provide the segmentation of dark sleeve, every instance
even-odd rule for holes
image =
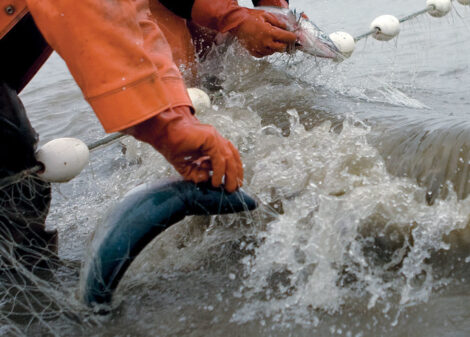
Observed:
[[[191,17],[191,13],[193,5],[195,1],[196,0],[159,0],[161,4],[162,4],[167,8],[177,15],[181,17],[186,19],[190,19]]]
[[[258,6],[258,2],[259,4],[260,0],[252,0],[253,6],[256,6],[254,7]],[[289,0],[286,0],[287,3],[289,3]]]

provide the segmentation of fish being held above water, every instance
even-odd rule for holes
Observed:
[[[291,50],[300,50],[311,55],[319,57],[337,59],[342,59],[344,58],[329,36],[320,29],[314,23],[309,20],[300,12],[284,8],[266,6],[257,7],[255,8],[274,14],[287,24],[287,30],[294,32],[297,36],[297,41],[294,47],[293,45]]]

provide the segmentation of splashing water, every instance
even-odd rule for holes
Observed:
[[[469,34],[464,28],[458,36],[425,21],[404,30],[397,47],[376,47],[371,40],[346,63],[332,66],[297,54],[289,57],[275,55],[265,60],[254,60],[228,48],[213,62],[210,58],[202,65],[201,76],[218,74],[211,96],[215,107],[198,118],[213,125],[239,148],[245,165],[245,190],[258,197],[263,206],[255,213],[237,216],[187,218],[158,237],[137,259],[117,289],[113,314],[102,318],[88,311],[77,299],[79,264],[86,260],[86,243],[108,209],[137,184],[175,175],[173,169],[149,147],[129,139],[99,151],[83,174],[69,184],[53,186],[54,198],[47,226],[59,229],[61,263],[46,276],[22,270],[15,278],[11,270],[2,269],[0,288],[0,335],[111,336],[141,335],[232,336],[407,336],[466,336],[470,330],[468,323],[469,228],[470,205],[466,190],[466,144],[468,104],[468,47],[461,43]],[[101,137],[101,129],[64,70],[27,91],[23,97],[34,125],[46,141],[48,136],[77,136],[87,141]],[[446,37],[447,52],[435,47],[431,38],[420,42],[405,32],[437,30]],[[337,18],[312,6],[312,17],[330,32]],[[429,185],[448,191],[428,202]],[[355,11],[359,15],[370,9],[370,3],[359,2]],[[59,94],[51,82],[53,77],[64,83]],[[379,14],[396,3],[381,1]],[[344,18],[346,26],[354,26],[353,15]],[[61,118],[63,127],[57,131],[54,127]],[[443,52],[449,62],[442,63]]]
[[[296,121],[296,112],[290,111],[293,123],[289,138],[270,136],[262,141],[270,144],[275,151],[263,150],[264,156],[262,162],[255,165],[250,187],[255,189],[261,199],[282,212],[277,218],[266,225],[267,230],[258,234],[259,247],[243,259],[245,277],[241,291],[247,303],[234,315],[233,320],[239,322],[255,319],[254,311],[278,321],[295,319],[297,323],[311,324],[316,311],[337,312],[344,305],[358,299],[367,299],[366,307],[369,311],[380,301],[388,304],[395,296],[401,308],[427,300],[433,290],[445,280],[434,280],[433,266],[428,260],[436,251],[449,249],[449,244],[443,241],[443,237],[458,228],[464,228],[468,222],[469,201],[457,203],[455,194],[431,207],[424,202],[425,191],[410,179],[394,178],[387,173],[386,167],[377,150],[367,143],[367,128],[345,122],[339,135],[332,131],[328,122],[308,132]]]

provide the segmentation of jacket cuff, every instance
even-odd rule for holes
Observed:
[[[193,110],[193,105],[188,93],[186,86],[181,78],[171,77],[164,77],[160,79],[164,85],[166,92],[166,97],[168,97],[170,101],[170,107],[174,108],[180,106],[188,106]]]
[[[192,104],[183,81],[179,78],[160,78],[155,74],[151,75],[120,88],[94,97],[87,97],[87,100],[95,112],[106,132],[110,133],[123,130],[140,123],[171,107],[186,105],[192,108]]]

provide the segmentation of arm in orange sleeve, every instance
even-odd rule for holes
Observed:
[[[192,106],[183,81],[172,60],[169,46],[157,25],[153,22],[146,20],[144,15],[140,13],[146,9],[136,8],[136,3],[131,0],[110,1],[92,0],[69,1],[65,0],[28,0],[27,5],[38,27],[47,41],[64,59],[72,75],[107,132],[119,131],[142,122],[171,107],[182,105]]]
[[[123,131],[150,144],[164,156],[186,180],[197,182],[208,180],[212,171],[212,185],[219,186],[225,176],[225,189],[230,192],[242,185],[243,169],[238,151],[211,126],[202,124],[193,116],[190,109],[191,103],[181,76],[171,57],[171,50],[164,36],[155,21],[151,19],[148,2],[127,0],[112,1],[94,0],[71,1],[67,0],[28,0],[28,5],[37,25],[50,45],[61,55],[84,95],[108,132]]]
[[[253,56],[260,57],[272,54],[275,52],[285,52],[288,46],[295,43],[297,39],[295,33],[286,30],[286,24],[273,14],[264,11],[251,9],[239,6],[237,0],[160,0],[161,3],[176,14],[187,19],[191,19],[192,22],[204,27],[209,28],[221,33],[229,32],[237,37],[239,41]],[[267,5],[288,8],[288,3],[284,0],[257,0],[255,6]]]
[[[296,34],[286,30],[286,24],[273,14],[264,11],[240,7],[236,0],[221,0],[217,1],[209,0],[195,0],[191,12],[191,19],[196,23],[202,26],[213,29],[222,33],[229,32],[236,36],[241,44],[255,57],[260,57],[272,54],[275,52],[285,52],[288,46],[295,43],[297,39]]]
[[[235,191],[243,183],[243,168],[239,153],[232,143],[221,136],[213,126],[200,123],[197,118],[193,115],[188,107],[180,106],[163,112],[148,120],[124,131],[138,139],[150,144],[166,158],[185,179],[197,183],[211,179],[213,187],[218,187],[222,182],[223,177],[225,177],[225,189],[229,192]],[[209,171],[213,171],[212,178]]]

